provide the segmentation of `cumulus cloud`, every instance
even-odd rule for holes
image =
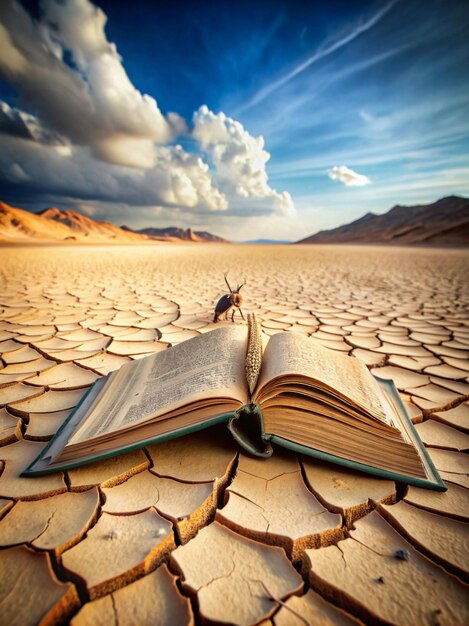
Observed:
[[[358,173],[344,165],[340,166],[335,166],[331,168],[328,172],[329,177],[333,180],[338,180],[347,186],[364,186],[370,184],[371,180],[366,176]]]
[[[155,152],[155,164],[153,168],[144,170],[116,165],[112,166],[89,158],[89,153],[85,147],[75,146],[66,153],[55,147],[4,136],[2,150],[0,154],[0,173],[6,180],[13,180],[13,173],[18,180],[19,168],[23,171],[21,193],[30,195],[34,193],[45,194],[53,192],[56,196],[86,201],[122,202],[132,206],[151,206],[182,207],[202,212],[224,211],[228,205],[226,198],[213,183],[208,166],[198,155],[186,153],[180,146],[158,146]],[[15,172],[10,171],[12,161],[18,165]]]
[[[1,6],[0,44],[2,49],[0,60],[0,76],[16,87],[22,99],[50,129],[62,135],[75,144],[88,146],[97,157],[108,162],[140,167],[152,167],[156,157],[149,143],[167,143],[185,126],[177,114],[165,117],[160,110],[155,99],[138,91],[129,80],[115,46],[107,40],[104,30],[107,19],[103,11],[86,0],[69,0],[65,2],[46,0],[42,3],[42,17],[36,22],[18,3],[7,0]]]
[[[63,199],[90,206],[90,201],[126,204],[141,207],[163,207],[201,215],[219,212],[230,215],[290,215],[293,210],[293,201],[287,192],[278,192],[269,185],[265,166],[271,155],[264,149],[264,138],[251,136],[241,124],[221,113],[216,115],[203,106],[195,112],[191,131],[176,112],[163,113],[154,98],[137,90],[129,79],[115,44],[108,40],[105,31],[107,16],[89,0],[42,0],[39,19],[33,18],[17,0],[3,0],[0,5],[0,78],[14,86],[18,94],[18,107],[0,101],[0,134],[3,140],[0,155],[0,179],[12,194]],[[173,142],[177,137],[189,134],[197,141],[200,154],[189,153]]]
[[[269,186],[266,165],[271,156],[264,148],[264,138],[251,136],[240,123],[227,116],[222,112],[215,114],[204,104],[194,113],[192,135],[199,143],[202,149],[207,153],[215,168],[219,187],[230,196],[230,205],[240,209],[249,206],[253,212],[288,214],[293,212],[293,203],[289,192],[278,192]]]

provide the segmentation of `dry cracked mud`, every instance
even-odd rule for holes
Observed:
[[[192,245],[151,246],[3,247],[0,271],[0,618],[1,624],[144,625],[238,624],[243,625],[360,624],[462,625],[469,623],[469,346],[469,254],[465,251],[360,247],[304,246]],[[278,450],[269,460],[253,460],[240,452],[226,430],[220,427],[78,469],[41,478],[19,478],[20,473],[50,439],[94,381],[123,364],[211,330],[214,304],[224,292],[224,271],[234,281],[246,277],[243,311],[256,313],[266,334],[299,331],[325,346],[358,357],[379,376],[393,379],[421,436],[448,487],[446,494],[405,486]]]

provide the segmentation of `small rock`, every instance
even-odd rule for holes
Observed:
[[[410,555],[407,549],[400,549],[395,552],[395,557],[400,560],[405,560],[405,561],[409,560]]]

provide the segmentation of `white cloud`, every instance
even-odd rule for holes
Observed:
[[[0,156],[0,175],[10,182],[28,181],[31,189],[78,199],[100,199],[111,202],[118,200],[141,206],[159,205],[203,212],[227,210],[227,198],[215,186],[208,166],[198,155],[188,154],[179,146],[163,146],[188,130],[184,121],[177,113],[162,114],[155,99],[138,91],[129,80],[115,45],[107,40],[105,33],[106,15],[88,0],[45,0],[42,4],[41,21],[34,21],[20,4],[8,1],[2,3],[0,10],[0,42],[3,46],[0,61],[0,76],[16,87],[21,99],[34,115],[0,101],[0,132],[4,137],[3,152]]]
[[[2,2],[0,40],[5,49],[0,58],[0,76],[15,86],[28,107],[35,110],[40,120],[52,130],[62,135],[75,144],[88,146],[97,157],[110,162],[142,168],[151,168],[156,159],[149,143],[168,143],[185,127],[181,118],[175,114],[165,117],[160,110],[155,99],[138,91],[129,80],[115,46],[107,40],[104,30],[107,19],[103,11],[87,0],[69,0],[63,3],[56,0],[47,0],[42,4],[43,14],[39,22],[34,21],[22,7],[11,1]],[[65,63],[66,54],[71,57],[73,64]]]
[[[3,144],[0,153],[0,177],[10,185],[18,184],[17,192],[21,196],[63,198],[88,205],[90,201],[118,203],[139,207],[164,207],[201,215],[220,212],[234,216],[267,215],[291,215],[294,210],[289,192],[278,192],[269,185],[266,167],[270,155],[264,148],[264,138],[251,136],[241,124],[221,113],[216,115],[203,106],[194,114],[192,137],[198,141],[199,154],[186,152],[180,145],[171,145],[178,136],[189,132],[185,121],[176,113],[163,114],[154,98],[137,90],[128,77],[115,45],[106,38],[106,14],[89,0],[42,0],[40,20],[35,20],[16,0],[3,0],[0,4],[0,78],[17,88],[20,109],[0,101],[0,132]]]
[[[92,159],[87,148],[75,146],[65,155],[55,147],[4,135],[0,155],[0,177],[11,181],[13,176],[18,180],[19,168],[11,173],[11,162],[16,163],[23,173],[22,179],[26,181],[17,194],[46,195],[88,202],[97,201],[125,203],[130,206],[162,206],[186,209],[195,213],[226,211],[228,204],[226,198],[213,183],[208,166],[198,155],[186,153],[180,146],[156,146],[155,151],[155,163],[153,167],[145,170],[109,164]]]
[[[222,112],[215,114],[204,105],[194,113],[193,120],[194,127],[192,134],[212,161],[216,171],[217,182],[230,199],[230,205],[240,212],[263,213],[271,213],[289,215],[295,210],[289,192],[278,192],[269,186],[266,164],[271,155],[264,149],[264,137],[254,137],[248,133],[240,123],[227,116]]]
[[[338,180],[347,186],[364,186],[370,184],[371,180],[366,176],[358,173],[344,165],[340,166],[335,166],[331,168],[328,172],[329,177],[333,180]]]
[[[149,190],[158,191],[161,197],[159,204],[167,206],[180,206],[188,208],[195,208],[199,207],[209,211],[227,210],[228,206],[227,198],[215,186],[209,171],[209,167],[198,155],[188,153],[179,146],[172,147],[159,147],[156,153],[156,164],[154,168],[144,173],[143,181]]]

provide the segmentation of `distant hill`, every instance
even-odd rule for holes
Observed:
[[[120,227],[106,221],[98,221],[72,210],[61,210],[57,208],[49,208],[39,213],[34,213],[0,202],[0,242],[39,242],[54,242],[123,243],[149,243],[157,241],[173,242],[190,241],[205,242],[216,241],[223,242],[226,241],[209,233],[174,228],[164,229],[144,229],[138,232],[126,227]],[[171,234],[163,235],[153,234],[153,230],[156,234],[160,231],[171,231]]]
[[[228,243],[228,241],[220,237],[206,231],[193,231],[191,228],[185,229],[177,227],[169,227],[163,228],[149,227],[135,231],[126,226],[122,226],[123,229],[132,232],[145,235],[153,239],[164,240],[178,240],[204,242],[209,242]]]
[[[70,210],[61,211],[55,208],[50,208],[38,214],[32,213],[0,202],[0,242],[52,242],[56,241],[97,242],[120,242],[143,241],[142,236],[126,232],[117,226],[107,222],[99,222]]]
[[[257,244],[268,245],[283,244],[287,244],[292,243],[291,241],[283,240],[262,239],[258,239],[256,240],[252,240],[244,241],[241,243],[250,244]]]
[[[321,231],[297,242],[303,244],[308,243],[315,244],[358,243],[408,245],[449,246],[464,246],[469,244],[469,199],[456,196],[449,196],[427,205],[405,206],[397,205],[384,214],[380,215],[368,213],[354,222],[329,230]]]
[[[120,227],[106,221],[98,221],[71,210],[62,210],[55,208],[49,208],[37,214],[37,218],[59,225],[63,225],[71,231],[66,238],[70,240],[76,239],[77,240],[105,240],[128,241],[142,241],[142,237],[130,231],[125,231]],[[50,223],[49,227],[53,226]]]

